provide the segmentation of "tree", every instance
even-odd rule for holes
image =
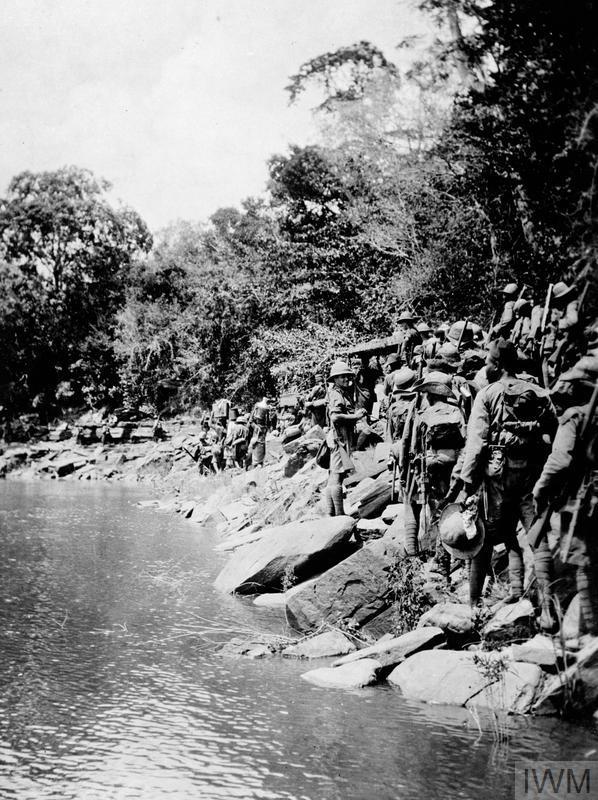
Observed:
[[[21,173],[10,182],[7,195],[0,203],[0,254],[6,263],[1,269],[4,285],[10,287],[0,303],[0,316],[6,324],[19,326],[18,346],[5,368],[10,375],[22,374],[21,384],[30,387],[27,393],[21,393],[20,402],[30,401],[43,390],[46,404],[51,405],[54,387],[61,381],[74,379],[73,395],[78,399],[103,400],[114,377],[111,348],[106,346],[106,335],[110,340],[116,312],[123,302],[132,264],[149,250],[152,240],[146,225],[135,212],[127,208],[114,208],[108,198],[109,184],[83,169],[69,167],[52,172]],[[32,296],[35,300],[36,314],[29,313]]]

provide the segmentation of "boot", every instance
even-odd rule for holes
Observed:
[[[508,553],[508,568],[510,589],[510,593],[505,602],[516,602],[521,598],[523,591],[524,567],[522,554],[520,550],[511,549]]]
[[[327,516],[336,516],[335,506],[330,487],[326,487],[324,494],[324,504]]]
[[[406,503],[404,507],[405,548],[408,556],[415,556],[418,551],[418,544],[419,522],[421,506],[415,503]]]
[[[469,572],[470,592],[470,603],[473,608],[481,605],[483,588],[486,577],[489,574],[493,547],[487,542],[485,542],[478,554],[471,560]]]
[[[552,568],[552,560],[550,550],[545,537],[538,545],[533,554],[534,558],[534,570],[537,580],[541,614],[538,622],[542,631],[552,633],[559,626],[553,613]]]
[[[337,516],[344,516],[343,493],[342,485],[338,484],[333,486],[329,488],[330,494],[333,502],[335,514]]]

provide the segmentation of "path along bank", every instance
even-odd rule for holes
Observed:
[[[405,556],[402,504],[391,502],[391,477],[387,469],[387,446],[355,454],[356,472],[346,482],[345,517],[325,517],[321,504],[327,473],[316,465],[314,457],[324,434],[319,427],[284,445],[275,436],[268,441],[266,465],[262,469],[204,478],[186,452],[184,443],[196,433],[196,422],[188,419],[171,422],[169,440],[155,443],[147,433],[110,446],[73,444],[71,440],[9,445],[0,458],[0,472],[4,477],[145,482],[157,496],[144,505],[181,514],[192,524],[214,525],[220,538],[217,548],[231,554],[215,584],[221,591],[251,596],[259,620],[260,607],[279,608],[288,628],[288,639],[233,640],[223,648],[230,656],[306,658],[305,680],[324,687],[355,688],[380,683],[396,685],[406,697],[500,714],[591,715],[598,704],[598,639],[579,635],[579,606],[572,577],[563,565],[557,583],[562,613],[560,633],[553,637],[540,634],[532,601],[531,558],[527,558],[527,595],[517,603],[501,603],[506,592],[500,576],[507,564],[499,547],[494,560],[495,577],[482,615],[473,618],[467,598],[467,563],[453,561],[449,584],[434,569],[434,561]],[[431,553],[433,545],[420,530],[420,551]]]

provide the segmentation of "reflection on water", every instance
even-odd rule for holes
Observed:
[[[482,734],[466,710],[438,708],[405,702],[397,691],[383,687],[348,693],[314,688],[299,679],[306,665],[286,660],[248,661],[221,658],[211,643],[258,624],[282,631],[281,619],[254,609],[245,601],[216,594],[211,583],[225,557],[212,553],[212,535],[175,517],[136,508],[133,503],[146,495],[119,486],[83,487],[71,483],[0,484],[0,680],[0,797],[25,799],[134,800],[205,798],[357,798],[512,797],[511,765],[519,757],[583,759],[598,745],[592,731],[550,720],[512,719],[510,742],[497,744],[490,724]]]

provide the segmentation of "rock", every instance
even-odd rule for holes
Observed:
[[[405,697],[432,703],[463,706],[473,697],[485,688],[490,683],[474,664],[472,653],[449,651],[432,650],[417,653],[398,665],[390,674],[387,679],[390,683],[399,687]]]
[[[286,657],[293,657],[310,659],[328,657],[339,655],[350,654],[356,649],[354,644],[343,634],[340,631],[332,630],[317,635],[303,641],[295,645],[292,645],[283,650],[282,655]]]
[[[286,596],[284,592],[280,592],[278,593],[270,593],[259,595],[253,600],[253,604],[259,607],[270,608],[284,608],[286,603]]]
[[[499,711],[520,714],[529,713],[544,681],[544,675],[540,667],[534,664],[519,662],[511,662],[501,678],[488,686],[465,703],[467,707],[484,707]]]
[[[271,656],[274,651],[263,642],[246,640],[236,637],[223,645],[218,651],[220,655],[237,658],[241,657],[260,658]]]
[[[566,707],[568,711],[575,710],[581,710],[588,711],[594,708],[598,702],[598,637],[587,637],[586,642],[577,655],[577,662],[547,680],[541,694],[533,708],[534,713],[542,715],[554,715]]]
[[[580,597],[578,592],[572,599],[568,606],[561,625],[561,636],[565,639],[570,639],[577,638],[582,634],[583,630],[580,603]]]
[[[483,628],[482,633],[484,638],[494,641],[505,641],[512,642],[516,640],[525,641],[534,632],[535,612],[532,603],[526,599],[522,599],[517,602],[501,606],[494,614],[490,620]]]
[[[395,503],[387,506],[384,510],[382,514],[382,519],[387,523],[392,523],[395,519],[403,514],[404,509],[404,505],[400,503]]]
[[[386,638],[382,641],[336,660],[332,665],[334,667],[365,658],[375,658],[384,667],[395,666],[410,656],[419,651],[431,649],[445,642],[445,636],[442,630],[438,628],[427,627],[408,632],[397,637]]]
[[[397,629],[397,613],[394,606],[390,606],[364,624],[360,629],[360,635],[375,640],[379,640],[384,636],[394,637]]]
[[[324,517],[316,520],[295,522],[265,530],[263,539],[240,548],[235,552],[216,579],[215,586],[225,592],[255,593],[268,588],[281,589],[285,574],[291,572],[297,580],[302,580],[341,558],[349,552],[347,544],[354,527],[354,520],[349,517]]]
[[[463,635],[471,633],[474,628],[470,607],[464,604],[454,603],[446,602],[448,603],[439,603],[423,614],[418,623],[418,627],[425,627],[430,626],[437,627],[448,633]]]
[[[358,520],[355,528],[356,534],[359,534],[361,538],[367,540],[381,537],[386,533],[388,526],[381,517],[371,519],[360,519]]]
[[[545,669],[555,668],[557,665],[557,653],[552,639],[548,636],[539,634],[529,640],[521,644],[513,644],[509,649],[510,655],[514,661],[534,664]]]
[[[375,659],[365,659],[357,662],[334,668],[321,668],[310,671],[301,675],[301,678],[312,684],[325,688],[337,688],[352,689],[365,687],[376,682],[381,665]]]
[[[341,621],[351,621],[359,627],[376,616],[390,604],[390,595],[388,581],[389,570],[396,554],[394,543],[388,540],[386,534],[382,538],[368,543],[355,553],[313,580],[292,588],[287,595],[287,619],[296,630],[308,631],[325,621],[333,625]]]

